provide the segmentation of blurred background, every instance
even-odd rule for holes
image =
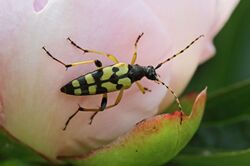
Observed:
[[[250,1],[241,1],[230,19],[215,39],[215,43],[217,51],[216,55],[211,59],[199,67],[196,73],[184,94],[196,91],[199,92],[207,86],[208,88],[208,100],[204,117],[200,128],[188,146],[174,159],[166,165],[204,166],[219,165],[235,166],[236,164],[240,166],[250,165]],[[26,165],[48,165],[45,161],[31,151],[31,150],[0,133],[0,166]]]
[[[193,166],[197,165],[202,166],[220,165],[235,166],[236,164],[240,166],[250,165],[250,1],[241,1],[239,5],[234,12],[230,19],[215,39],[216,55],[211,59],[199,67],[184,94],[196,91],[197,92],[201,91],[204,87],[208,86],[208,101],[206,107],[205,114],[200,128],[188,146],[168,165],[178,165]]]

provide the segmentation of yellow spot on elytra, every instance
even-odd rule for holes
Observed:
[[[126,77],[127,78],[123,78],[118,80],[118,84],[120,84],[124,86],[122,87],[126,89],[129,88],[131,85],[131,80],[130,79]]]
[[[101,83],[101,87],[102,87],[106,88],[108,92],[116,91],[117,89],[116,88],[116,84],[114,84],[110,82],[106,82],[102,84]]]
[[[88,87],[89,94],[92,94],[90,95],[95,94],[96,94],[97,85],[93,85]]]
[[[119,76],[123,75],[128,73],[128,64],[123,63],[120,63],[116,64],[113,66],[119,68],[119,71],[116,72],[116,75]]]
[[[107,67],[103,68],[103,74],[101,78],[102,81],[110,79],[110,78],[114,72],[112,71],[112,67]]]
[[[75,89],[74,90],[74,94],[77,95],[81,95],[82,94],[82,90],[79,88]]]
[[[76,88],[81,86],[80,85],[80,84],[78,80],[73,80],[72,82],[72,86]]]
[[[92,75],[93,74],[87,74],[85,77],[87,84],[91,84],[95,83],[95,81]]]

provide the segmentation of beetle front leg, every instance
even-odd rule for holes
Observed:
[[[134,45],[135,49],[134,54],[133,52],[133,56],[131,62],[132,66],[136,61],[137,57],[137,52],[138,48],[137,45],[140,39],[143,35],[145,33],[141,33],[137,38]]]
[[[137,80],[136,84],[140,91],[144,94],[147,92],[145,91],[151,92],[151,90],[145,87],[143,87]]]

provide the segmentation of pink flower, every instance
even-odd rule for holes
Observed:
[[[11,135],[31,147],[51,160],[55,160],[58,155],[79,155],[109,143],[132,128],[135,124],[144,119],[155,115],[168,105],[173,99],[171,95],[164,87],[145,79],[140,82],[153,91],[143,95],[135,85],[125,92],[120,104],[113,108],[100,113],[95,118],[92,125],[88,124],[92,112],[81,112],[71,121],[66,131],[62,131],[67,118],[78,109],[78,104],[84,107],[99,107],[102,95],[81,97],[69,96],[60,92],[60,88],[74,78],[94,70],[95,65],[86,65],[70,68],[66,72],[64,67],[46,55],[42,49],[44,45],[56,57],[66,63],[94,59],[100,59],[105,67],[112,63],[107,58],[92,54],[83,54],[73,46],[65,39],[69,37],[82,47],[102,51],[113,54],[122,62],[130,63],[134,49],[134,43],[138,35],[144,31],[144,35],[138,44],[138,54],[137,63],[141,65],[155,65],[183,48],[199,35],[206,35],[184,53],[167,65],[162,66],[159,70],[159,76],[179,94],[181,93],[191,78],[198,65],[211,57],[215,50],[212,43],[213,38],[225,23],[238,1],[213,0],[204,2],[196,0],[184,1],[174,1],[132,0],[124,1],[110,0],[103,2],[93,0],[89,1],[77,0],[73,2],[65,0],[55,0],[44,3],[37,1],[33,4],[33,0],[20,1],[16,0],[9,0],[0,2],[0,107],[0,126]],[[113,103],[117,93],[107,95],[109,104]]]

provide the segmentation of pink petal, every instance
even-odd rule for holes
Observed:
[[[210,39],[212,41],[213,39],[223,26],[229,18],[232,13],[234,8],[236,7],[239,2],[239,0],[229,0],[231,1],[225,0],[217,0],[216,3],[216,8],[213,25],[212,25],[210,33],[208,35],[208,39]],[[212,57],[215,52],[215,49],[212,42],[207,44],[207,45],[204,49],[203,53],[201,54],[200,63],[202,63],[206,61],[210,58]]]
[[[42,10],[46,5],[48,2],[48,0],[34,0],[33,5],[35,11],[38,12]]]
[[[186,86],[190,80],[196,69],[198,65],[206,60],[214,54],[215,50],[213,45],[212,40],[215,35],[226,21],[230,15],[233,9],[239,1],[237,0],[231,0],[230,2],[222,0],[212,0],[204,2],[199,0],[179,1],[169,1],[161,0],[156,3],[152,0],[144,0],[151,8],[153,12],[157,15],[164,25],[171,32],[174,45],[172,54],[175,53],[183,48],[199,35],[204,34],[205,38],[201,39],[179,57],[174,60],[171,64],[170,79],[170,86],[174,89],[177,94],[180,94]],[[174,99],[172,95],[168,93],[160,108],[160,111],[167,106]]]
[[[159,105],[168,92],[165,88],[147,80],[141,80],[142,84],[153,91],[144,95],[134,86],[125,92],[123,99],[119,105],[112,109],[99,113],[91,126],[87,124],[92,113],[81,113],[72,120],[67,130],[63,132],[62,129],[68,117],[77,109],[79,103],[84,107],[99,107],[101,96],[74,97],[65,95],[60,92],[60,88],[72,79],[95,69],[94,65],[87,65],[70,69],[66,72],[64,67],[47,56],[41,48],[45,46],[57,58],[67,63],[99,58],[105,66],[112,63],[105,58],[91,54],[82,56],[80,52],[67,42],[65,38],[70,37],[81,46],[114,54],[122,62],[130,63],[134,48],[133,44],[138,35],[144,32],[145,34],[139,43],[138,64],[155,66],[160,61],[186,46],[194,38],[201,34],[205,34],[207,36],[198,42],[172,63],[161,68],[159,73],[162,79],[167,83],[171,80],[170,84],[179,94],[190,79],[201,60],[202,55],[206,49],[211,53],[213,49],[211,42],[211,35],[217,31],[226,19],[226,11],[221,13],[223,15],[216,24],[214,11],[218,10],[215,1],[202,2],[195,0],[186,2],[178,1],[146,1],[134,0],[124,1],[110,0],[103,2],[95,0],[89,1],[75,0],[74,3],[64,0],[46,2],[42,0],[27,0],[23,2],[16,0],[9,0],[0,2],[0,48],[0,73],[1,77],[0,84],[0,125],[12,135],[24,143],[53,160],[55,160],[57,155],[79,155],[93,148],[97,148],[114,140],[119,136],[125,133],[138,122],[157,113]],[[109,100],[111,105],[115,99],[116,94],[111,94]]]
[[[1,50],[1,58],[0,62],[1,74],[5,79],[1,81],[1,93],[3,105],[1,112],[4,116],[2,126],[12,135],[39,152],[54,160],[58,154],[65,155],[81,154],[89,149],[98,147],[111,141],[128,130],[139,121],[156,113],[159,104],[167,92],[165,88],[151,82],[142,80],[142,84],[154,91],[143,96],[136,86],[125,92],[122,102],[117,107],[98,114],[92,125],[87,124],[92,113],[80,113],[70,124],[66,132],[62,131],[67,118],[77,109],[79,104],[85,107],[98,107],[102,96],[78,97],[66,96],[60,92],[60,87],[74,78],[96,68],[92,65],[73,68],[66,72],[64,67],[48,57],[41,48],[45,46],[53,55],[67,63],[81,60],[101,58],[98,55],[83,55],[66,41],[66,37],[71,37],[74,41],[87,48],[96,49],[115,54],[119,60],[129,63],[134,50],[133,45],[137,37],[141,32],[145,33],[139,45],[138,63],[144,65],[150,64],[154,65],[168,53],[169,47],[163,47],[158,43],[166,43],[171,46],[168,35],[159,21],[142,1],[126,1],[126,2],[111,0],[105,3],[94,1],[84,1],[78,0],[73,3],[66,1],[50,1],[41,12],[35,13],[25,2],[25,7],[19,7],[23,4],[13,7],[13,3],[20,3],[14,0],[6,2],[2,2],[0,6],[5,6],[9,11],[2,12],[0,17],[4,17],[0,36]],[[108,66],[111,62],[101,57],[103,64]],[[114,101],[115,94],[109,99],[110,103]],[[166,73],[160,73],[166,82]],[[151,104],[145,108],[146,102]]]

